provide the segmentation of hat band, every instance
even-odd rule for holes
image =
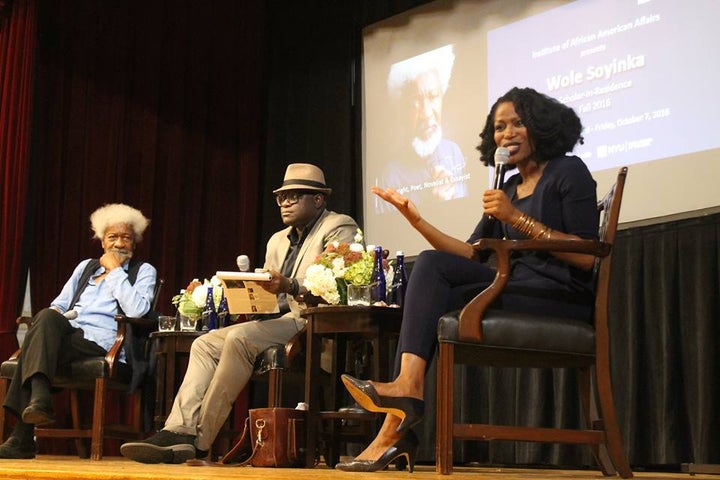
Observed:
[[[290,185],[304,185],[309,187],[313,187],[318,188],[325,189],[329,188],[325,184],[318,182],[310,180],[300,179],[290,179],[283,181],[282,187]]]

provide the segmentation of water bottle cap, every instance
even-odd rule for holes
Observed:
[[[404,255],[403,251],[399,250],[396,252],[396,256],[404,256]]]

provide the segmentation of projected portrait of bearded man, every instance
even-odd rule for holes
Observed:
[[[387,152],[388,158],[383,171],[375,183],[382,187],[393,187],[418,204],[434,200],[449,200],[466,197],[467,191],[466,160],[457,144],[443,136],[442,118],[443,100],[449,85],[455,56],[451,44],[391,65],[387,80],[387,85],[393,111],[397,117],[395,130],[389,133],[398,143]],[[376,210],[383,206],[376,205]]]

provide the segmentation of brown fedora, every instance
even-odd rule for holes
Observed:
[[[315,165],[303,163],[296,163],[288,165],[285,175],[282,186],[272,192],[275,193],[288,190],[304,190],[317,191],[327,195],[331,193],[332,189],[326,186],[323,171]]]

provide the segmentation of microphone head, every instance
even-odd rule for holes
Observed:
[[[509,160],[510,153],[508,149],[504,147],[497,147],[494,156],[494,161],[495,165],[501,164],[502,165],[506,165]]]
[[[239,270],[244,272],[249,270],[250,268],[250,261],[248,256],[246,255],[239,255],[236,260],[237,264]]]
[[[510,157],[510,150],[504,147],[499,147],[495,149],[495,165],[506,165]]]

